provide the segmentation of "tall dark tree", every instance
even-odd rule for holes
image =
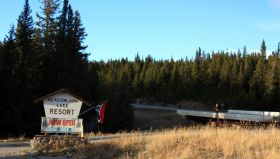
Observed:
[[[67,24],[67,17],[69,10],[69,4],[68,0],[64,0],[63,2],[63,6],[61,14],[59,18],[58,25],[59,31],[58,29],[57,37],[58,35],[57,40],[56,46],[57,44],[57,50],[58,50],[62,49],[59,47],[64,47],[60,45],[64,44],[67,33],[66,34]]]
[[[255,95],[255,100],[258,101],[260,101],[255,104],[260,106],[258,107],[261,107],[262,104],[264,104],[259,102],[263,100],[264,97],[265,85],[266,65],[266,46],[264,40],[263,41],[261,45],[260,54],[257,55],[257,63],[255,66],[254,74],[250,80],[250,85],[252,93]],[[262,109],[262,108],[258,108],[258,109]]]
[[[56,15],[57,17],[59,6],[59,0],[41,0],[41,5],[42,3],[41,9],[41,13],[36,13],[38,20],[36,23],[37,25],[35,37],[36,38],[35,40],[38,46],[37,53],[40,58],[37,60],[40,61],[40,70],[41,78],[39,79],[41,84],[41,89],[40,87],[41,92],[40,95],[43,95],[47,93],[55,90],[54,84],[56,80],[55,75],[54,71],[53,73],[54,67],[54,55],[56,50],[55,45],[57,37],[57,33],[58,21]],[[50,87],[45,87],[47,85]]]
[[[19,110],[20,115],[16,117],[22,120],[21,124],[22,132],[28,129],[27,125],[31,119],[29,114],[31,113],[32,107],[31,107],[33,99],[35,98],[36,89],[39,85],[36,78],[37,74],[37,55],[34,51],[33,46],[34,30],[34,26],[33,19],[31,15],[31,11],[28,0],[25,0],[25,3],[23,11],[19,17],[16,32],[17,69],[16,68],[17,80],[18,80],[15,85],[17,86],[17,90],[15,96],[17,99],[17,106]]]
[[[23,11],[19,17],[17,26],[16,31],[16,45],[18,53],[18,66],[19,76],[20,76],[23,77],[23,81],[27,80],[29,79],[24,79],[25,78],[28,78],[24,76],[30,73],[24,71],[28,71],[30,67],[34,67],[31,65],[34,65],[36,59],[33,50],[32,42],[34,33],[34,26],[33,19],[31,15],[31,10],[29,5],[28,0],[25,0],[24,10]]]
[[[264,40],[263,39],[261,46],[260,52],[261,56],[266,57],[266,50],[267,48]]]
[[[88,54],[84,53],[86,46],[83,46],[83,42],[85,38],[86,34],[81,22],[79,13],[76,11],[74,15],[71,5],[65,0],[64,3],[61,14],[59,18],[59,23],[58,30],[56,47],[57,49],[54,56],[55,56],[54,61],[54,65],[56,69],[55,73],[56,79],[54,86],[58,88],[59,87],[65,87],[77,91],[81,90],[81,86],[86,87],[86,82],[81,82],[77,83],[76,81],[86,81],[82,79],[87,78],[87,67],[88,63],[87,58]]]
[[[278,42],[278,44],[276,54],[278,56],[280,56],[280,42]]]
[[[196,55],[194,60],[192,64],[192,70],[191,75],[192,79],[192,83],[195,88],[194,90],[194,94],[197,95],[199,94],[201,90],[200,87],[202,86],[201,84],[203,80],[203,76],[202,71],[203,71],[201,65],[202,67],[202,53],[201,48],[198,48],[197,52],[196,50]]]
[[[14,99],[14,94],[17,90],[15,86],[16,80],[17,57],[16,51],[15,30],[15,29],[13,25],[12,25],[10,30],[8,34],[4,40],[3,43],[0,48],[0,84],[1,82],[0,89],[0,116],[1,120],[0,121],[0,125],[1,129],[0,136],[6,136],[12,133],[14,133],[18,131],[18,127],[17,123],[21,121],[16,118],[14,118],[19,112],[17,109],[16,105],[16,101]]]
[[[267,70],[265,86],[266,86],[265,95],[267,99],[268,109],[272,109],[273,108],[277,110],[280,110],[279,103],[280,105],[280,99],[279,101],[280,93],[280,66],[279,68],[280,61],[279,56],[275,55],[271,55],[268,59]]]
[[[59,5],[59,0],[42,0],[42,8],[41,6],[42,11],[41,15],[38,13],[37,12],[37,16],[39,20],[37,23],[39,31],[40,31],[42,38],[44,48],[45,46],[45,51],[49,53],[54,52],[56,33],[57,35],[57,27],[58,23],[57,20],[56,15],[58,11]]]

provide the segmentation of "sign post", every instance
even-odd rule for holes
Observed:
[[[83,120],[79,118],[78,117],[83,103],[86,105],[90,106],[90,104],[81,98],[75,95],[69,91],[64,89],[60,90],[52,93],[38,99],[35,102],[43,101],[44,109],[46,117],[42,117],[41,124],[41,132],[44,133],[54,133],[75,134],[79,134],[83,137]]]

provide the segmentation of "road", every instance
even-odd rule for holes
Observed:
[[[67,156],[41,156],[35,155],[35,151],[32,150],[30,143],[30,141],[22,141],[14,142],[4,141],[0,141],[0,159],[67,159]]]
[[[7,142],[3,141],[5,142],[0,142],[0,158],[19,158],[26,154],[27,152],[31,150],[30,143],[29,141],[13,142]]]
[[[130,106],[134,109],[143,109],[150,110],[148,109],[153,110],[160,110],[175,111],[176,113],[177,109],[177,108],[170,107],[166,107],[155,105],[150,105],[136,104],[130,104]]]

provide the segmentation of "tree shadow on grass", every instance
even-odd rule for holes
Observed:
[[[78,148],[74,156],[78,158],[83,158],[106,159],[126,158],[135,158],[140,149],[141,148],[135,145],[126,146],[122,146],[122,147],[115,144],[107,143],[95,143],[97,144],[92,144]]]

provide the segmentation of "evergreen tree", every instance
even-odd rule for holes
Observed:
[[[12,25],[8,34],[4,40],[3,43],[0,48],[0,84],[1,82],[0,89],[0,119],[1,117],[0,124],[1,129],[0,134],[0,136],[6,136],[12,133],[16,133],[18,130],[18,126],[17,124],[21,121],[17,119],[19,118],[14,118],[12,117],[17,116],[18,113],[20,113],[17,109],[16,105],[16,101],[14,99],[14,94],[17,90],[15,86],[16,80],[17,57],[16,51],[15,30],[14,26]]]
[[[263,39],[261,46],[260,52],[261,56],[266,57],[266,47],[265,42]]]
[[[84,40],[87,35],[85,32],[85,29],[82,24],[81,21],[80,15],[78,11],[75,11],[74,18],[74,31],[75,43],[74,47],[75,45],[75,51],[79,53],[80,54],[78,54],[81,59],[86,60],[87,60],[89,54],[87,54],[83,52],[87,47],[86,45],[83,45]]]
[[[56,15],[58,14],[59,2],[59,0],[41,0],[42,5],[41,8],[42,12],[40,14],[36,13],[38,19],[37,23],[36,21],[37,27],[35,33],[35,40],[37,44],[37,53],[39,57],[38,61],[40,61],[40,74],[41,78],[39,79],[41,84],[40,90],[42,91],[38,94],[38,97],[48,93],[57,89],[55,86],[56,78],[55,73],[52,71],[56,69],[55,68],[54,56],[56,51],[55,44],[57,40],[57,30],[58,24]],[[47,87],[44,86],[49,86]]]
[[[59,35],[66,34],[65,38],[61,37],[58,39],[65,39],[59,41],[58,45],[62,46],[56,53],[56,59],[57,63],[55,65],[58,69],[57,75],[58,79],[57,82],[57,86],[61,86],[71,88],[76,91],[80,90],[82,84],[85,88],[87,85],[86,80],[82,80],[87,78],[87,72],[88,54],[84,53],[86,46],[83,46],[83,41],[85,38],[86,34],[81,22],[79,13],[76,11],[74,16],[72,9],[70,5],[68,5],[67,17],[66,21],[66,28],[65,33],[60,33]],[[76,83],[80,80],[85,82]],[[58,29],[62,31],[65,29]],[[63,25],[59,27],[65,27]],[[64,10],[62,14],[65,12]]]
[[[140,77],[141,71],[142,73],[143,62],[140,58],[138,52],[133,63],[133,70],[134,74],[132,86],[134,91],[135,96],[141,97],[139,96],[141,96],[142,85]]]
[[[192,66],[192,70],[191,74],[192,80],[192,84],[194,85],[195,89],[194,88],[193,92],[195,96],[199,95],[200,91],[201,93],[202,79],[203,81],[202,76],[202,55],[201,48],[198,48],[198,50],[196,52],[195,60],[193,61]]]
[[[63,2],[63,6],[61,14],[59,18],[58,27],[59,28],[58,32],[57,36],[58,34],[56,45],[58,46],[56,46],[57,48],[55,49],[60,50],[65,46],[61,45],[64,44],[66,38],[67,32],[66,34],[67,24],[67,17],[69,10],[69,4],[68,0],[64,0]]]
[[[201,48],[197,48],[199,49],[196,52],[195,61],[194,59],[192,73],[193,81],[196,83],[200,83],[202,73],[201,75],[201,67],[202,59]]]
[[[42,11],[41,15],[37,13],[37,16],[39,20],[37,23],[39,30],[41,33],[43,44],[45,50],[48,54],[53,53],[55,46],[56,37],[57,31],[57,24],[58,26],[57,18],[55,17],[58,11],[59,5],[59,0],[42,0]]]
[[[245,45],[243,48],[243,57],[245,57],[247,53],[247,49]]]
[[[261,45],[260,53],[257,57],[257,63],[255,67],[254,73],[252,77],[249,82],[250,84],[250,88],[252,92],[255,96],[256,99],[254,100],[259,101],[255,104],[259,106],[258,110],[259,109],[263,109],[261,106],[263,103],[260,102],[263,101],[264,94],[265,88],[265,84],[266,66],[266,48],[264,40]]]
[[[12,26],[8,36],[4,41],[2,49],[3,52],[0,59],[1,72],[1,82],[4,85],[1,89],[3,100],[7,109],[2,112],[15,118],[11,118],[8,123],[7,121],[8,127],[3,125],[4,131],[9,130],[14,130],[11,132],[23,133],[27,130],[33,130],[32,126],[28,128],[27,123],[32,125],[31,120],[33,112],[32,103],[36,93],[36,87],[38,86],[37,79],[35,78],[37,67],[37,57],[34,51],[33,46],[34,25],[28,0],[26,0],[24,6],[23,10],[18,18],[16,32],[13,26]]]
[[[276,54],[278,56],[280,56],[280,42],[278,42],[278,44]]]
[[[275,55],[271,55],[270,57],[269,55],[268,63],[266,80],[265,85],[266,86],[265,95],[267,99],[268,109],[280,110],[279,106],[280,102],[279,98],[280,96],[280,91],[279,93],[280,85],[280,66],[279,68],[280,61],[279,56]]]
[[[174,102],[180,98],[180,96],[181,88],[180,90],[181,86],[182,88],[180,80],[181,81],[179,73],[179,67],[177,62],[176,62],[173,67],[169,83],[169,91],[167,92],[168,94],[169,100],[172,102]]]

